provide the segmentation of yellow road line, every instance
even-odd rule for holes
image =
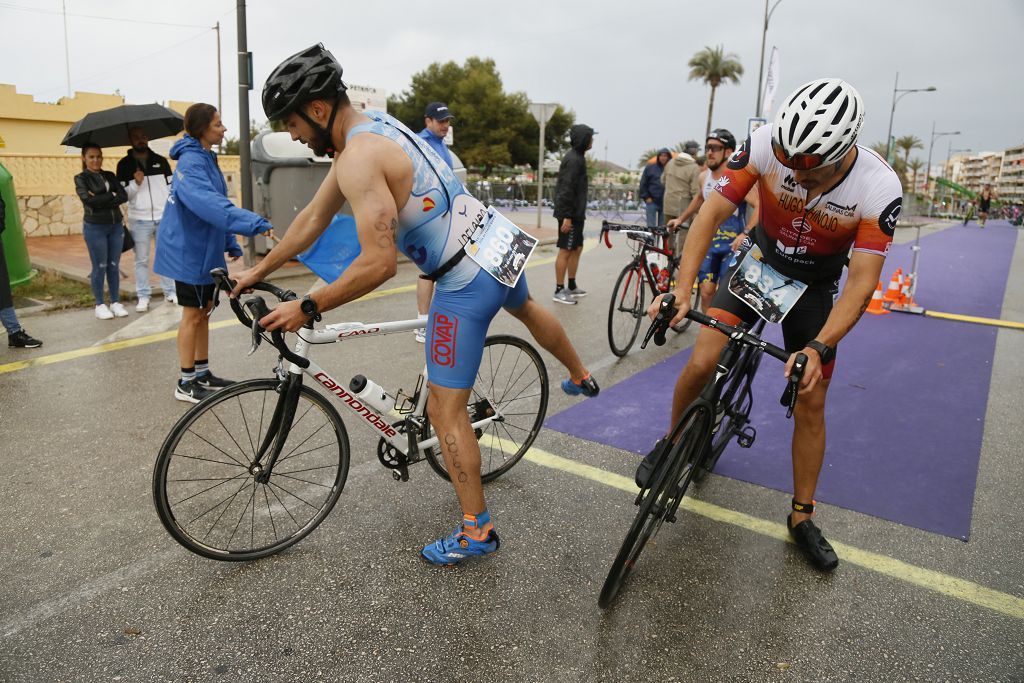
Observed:
[[[176,330],[137,337],[133,339],[114,342],[67,351],[0,365],[0,375],[33,367],[42,366],[153,343],[175,338],[177,334]],[[417,285],[413,284],[370,292],[356,301],[363,301],[415,291]],[[232,319],[210,323],[209,329],[213,330],[239,324],[237,320]],[[556,257],[530,260],[528,268],[553,263]],[[583,251],[587,251],[596,246],[598,240],[590,239],[585,241]]]
[[[923,315],[930,317],[980,324],[1015,329],[1024,329],[1024,323],[1012,321],[948,313],[926,310]]]
[[[971,582],[838,542],[830,541],[844,561],[883,575],[959,600],[989,609],[1012,618],[1024,620],[1024,599]],[[523,457],[535,464],[562,471],[616,488],[635,495],[638,489],[632,479],[594,467],[560,457],[532,447]],[[768,521],[701,501],[685,497],[682,506],[688,511],[721,522],[734,525],[779,540],[792,542],[784,525]]]

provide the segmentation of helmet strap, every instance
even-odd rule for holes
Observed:
[[[337,99],[333,104],[326,128],[320,125],[309,116],[305,112],[300,106],[295,112],[304,120],[319,134],[324,136],[327,142],[327,156],[333,158],[336,152],[334,146],[331,132],[338,110]]]

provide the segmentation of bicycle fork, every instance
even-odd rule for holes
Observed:
[[[267,484],[289,434],[293,422],[302,385],[302,373],[288,373],[288,377],[281,382],[279,390],[281,394],[265,435],[257,453],[249,468],[250,472],[258,483]],[[262,461],[269,449],[269,457],[264,465]]]

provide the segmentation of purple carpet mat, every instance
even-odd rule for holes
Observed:
[[[969,533],[997,328],[899,313],[880,316],[866,315],[840,345],[826,413],[828,430],[826,455],[816,500],[966,541]],[[974,224],[953,227],[920,239],[918,303],[930,310],[998,319],[1018,231],[1004,221],[991,221],[983,231]],[[637,453],[645,453],[667,427],[673,385],[690,352],[685,350],[548,419],[546,425],[555,430]],[[748,450],[731,443],[717,464],[716,473],[783,491],[792,492],[790,449],[792,427],[778,401],[784,386],[781,364],[766,355],[755,383],[752,421],[758,430],[755,445]],[[908,272],[912,254],[909,244],[893,247],[883,270],[884,286],[897,266]],[[769,326],[767,339],[781,346],[781,327]]]

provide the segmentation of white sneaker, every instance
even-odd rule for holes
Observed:
[[[177,300],[176,293],[165,293],[164,298],[165,302],[175,305],[177,304]]]
[[[145,312],[149,310],[150,300],[149,298],[140,298],[135,308],[136,312]]]
[[[126,317],[129,315],[128,312],[120,302],[118,301],[112,303],[110,307],[110,311],[114,317]]]
[[[114,315],[111,311],[106,304],[100,304],[95,307],[95,315],[98,319],[105,320],[113,319]]]
[[[417,329],[414,333],[414,338],[416,342],[421,343],[425,343],[425,329]]]

